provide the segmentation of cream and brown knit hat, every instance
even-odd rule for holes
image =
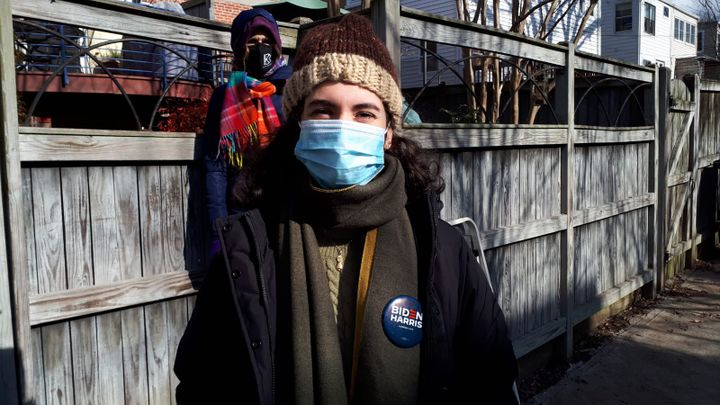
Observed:
[[[388,50],[374,33],[368,19],[355,14],[349,14],[336,23],[322,25],[311,29],[304,37],[295,56],[293,64],[293,73],[284,88],[283,95],[283,109],[286,116],[297,113],[303,101],[317,85],[327,81],[337,81],[359,85],[375,93],[386,105],[392,117],[392,127],[401,122],[402,106],[402,96],[398,83],[396,71]]]

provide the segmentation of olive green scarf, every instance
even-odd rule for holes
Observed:
[[[399,295],[418,296],[416,250],[410,222],[405,209],[406,199],[403,168],[395,158],[387,156],[385,169],[370,184],[337,191],[327,191],[308,186],[300,193],[299,202],[281,234],[287,234],[290,275],[293,376],[295,403],[332,405],[352,403],[361,404],[409,404],[417,402],[420,355],[419,345],[405,350],[392,344],[383,333],[382,312],[389,300]],[[316,235],[344,238],[364,239],[366,231],[378,227],[378,236],[363,323],[354,398],[350,402],[348,395],[351,374],[354,319],[336,323],[325,270],[321,259]],[[338,312],[355,314],[356,291],[355,287],[341,290],[338,299]],[[351,286],[357,286],[359,264],[343,269],[343,277],[351,277]]]

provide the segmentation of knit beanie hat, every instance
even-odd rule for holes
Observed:
[[[265,30],[271,37],[277,48],[281,49],[282,45],[281,38],[276,20],[270,13],[263,9],[257,8],[243,11],[235,17],[232,23],[231,30],[231,47],[236,58],[244,58],[245,46],[249,38],[260,29]]]
[[[402,97],[394,64],[387,49],[375,34],[368,19],[355,14],[349,14],[336,23],[322,25],[311,29],[304,37],[295,56],[293,64],[293,73],[285,85],[283,96],[283,108],[286,117],[299,111],[300,105],[315,87],[326,81],[335,81],[359,85],[375,93],[386,105],[391,115],[393,128],[401,122],[402,106]]]

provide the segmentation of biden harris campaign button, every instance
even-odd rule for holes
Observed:
[[[409,348],[414,346],[421,342],[422,338],[422,328],[423,316],[421,304],[416,298],[405,295],[401,295],[393,298],[387,303],[383,311],[383,328],[386,335],[391,342],[395,345],[402,348]]]

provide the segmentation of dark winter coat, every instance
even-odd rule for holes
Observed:
[[[287,271],[276,265],[272,235],[268,238],[267,230],[278,229],[258,210],[253,210],[218,221],[224,254],[217,255],[200,291],[192,316],[178,348],[174,370],[180,381],[177,391],[178,404],[230,403],[269,404],[291,402],[285,382],[292,377],[288,339],[291,335],[288,314],[289,286]],[[421,283],[419,291],[426,318],[421,346],[421,398],[424,403],[457,403],[516,404],[512,386],[517,374],[516,361],[503,316],[489,285],[463,236],[439,217],[440,201],[433,197],[407,205],[417,247]]]
[[[204,159],[206,190],[206,204],[210,223],[214,223],[217,219],[225,217],[232,213],[232,187],[227,187],[234,183],[239,171],[228,164],[218,155],[218,146],[220,135],[220,118],[225,92],[226,84],[215,89],[210,99],[202,141]],[[288,66],[284,66],[276,71],[271,77],[264,79],[273,83],[278,91],[270,97],[282,123],[284,119],[282,108],[282,89],[286,79],[292,74],[292,69]]]

